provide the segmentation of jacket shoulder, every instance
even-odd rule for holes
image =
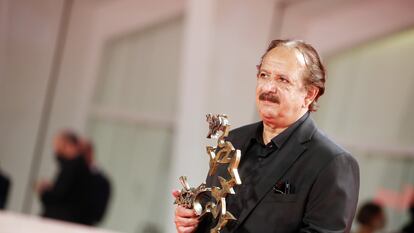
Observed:
[[[318,129],[313,136],[312,141],[312,145],[309,146],[309,149],[316,152],[317,151],[319,161],[325,161],[327,165],[330,161],[339,160],[344,160],[349,162],[347,163],[355,164],[357,167],[357,162],[355,158],[351,154],[350,152],[338,144],[330,138],[323,132]]]

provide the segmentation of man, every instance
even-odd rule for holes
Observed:
[[[235,148],[240,149],[242,154],[239,169],[242,185],[235,188],[236,194],[227,197],[228,209],[238,220],[232,221],[220,232],[235,232],[264,233],[271,232],[290,233],[297,232],[306,233],[315,232],[338,233],[349,232],[356,207],[359,189],[359,169],[356,161],[348,152],[333,142],[317,128],[310,115],[310,111],[316,111],[316,101],[325,91],[325,70],[316,51],[312,46],[301,41],[283,40],[276,40],[271,42],[258,67],[256,93],[256,103],[259,115],[262,121],[233,130],[227,139],[232,142]],[[175,212],[175,223],[178,232],[207,232],[215,223],[210,214],[200,219],[190,210],[177,206]],[[213,177],[207,177],[207,185],[219,186],[217,176],[227,177],[226,171],[222,166]],[[175,190],[174,196],[180,194]]]
[[[43,216],[50,218],[78,223],[82,224],[91,225],[90,211],[90,204],[91,200],[90,196],[91,178],[90,172],[84,158],[81,154],[79,140],[76,134],[68,131],[64,131],[56,136],[54,140],[54,145],[55,155],[59,165],[59,169],[58,174],[53,184],[43,181],[36,186],[36,190],[39,194],[43,205]]]

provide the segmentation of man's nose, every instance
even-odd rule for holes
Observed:
[[[266,82],[262,83],[262,90],[266,92],[277,92],[278,87],[277,82],[273,79],[269,79],[271,80],[266,80]]]

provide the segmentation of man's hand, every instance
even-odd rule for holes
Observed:
[[[36,183],[34,188],[36,193],[41,194],[45,191],[51,189],[52,186],[50,182],[45,180],[43,180],[41,181]]]
[[[175,211],[175,219],[174,219],[176,227],[178,233],[190,233],[194,232],[197,227],[199,222],[198,217],[194,211],[195,210],[185,208],[181,206],[177,205],[176,204]],[[176,198],[180,195],[180,191],[176,190],[175,189],[172,193],[174,197],[175,198]]]

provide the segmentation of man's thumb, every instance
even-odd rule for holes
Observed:
[[[174,189],[172,192],[172,195],[175,197],[173,198],[177,198],[180,194],[181,192],[178,190]]]

